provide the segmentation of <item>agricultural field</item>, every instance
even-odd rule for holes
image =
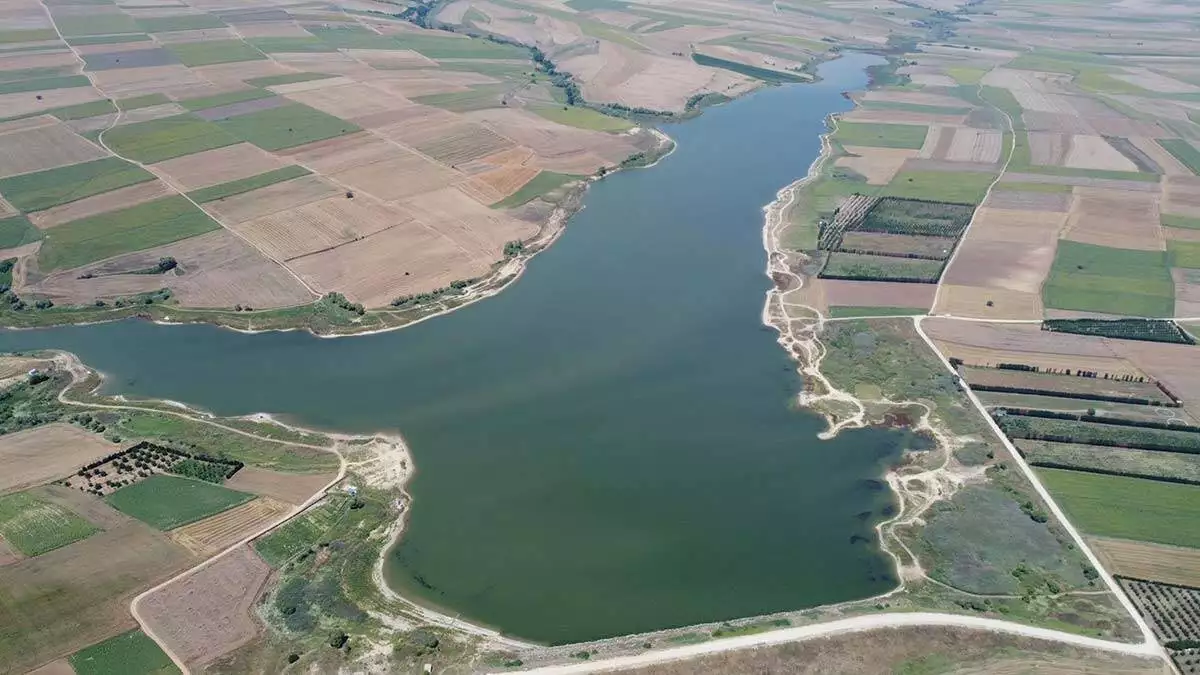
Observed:
[[[1049,308],[1148,317],[1168,317],[1173,315],[1175,286],[1168,267],[1166,253],[1161,251],[1136,251],[1060,240],[1050,273],[1042,292],[1044,304]]]
[[[77,675],[168,675],[172,673],[180,673],[178,669],[156,643],[139,630],[134,630],[114,637],[72,654],[69,659],[70,665]]]
[[[0,537],[28,557],[34,557],[83,539],[99,531],[95,526],[58,504],[21,492],[0,497]]]
[[[1200,664],[1196,660],[1200,650],[1196,645],[1200,642],[1200,589],[1133,579],[1122,579],[1121,584],[1150,623],[1156,635],[1165,647],[1181,672],[1190,674],[1200,671]]]
[[[892,124],[840,122],[834,135],[835,140],[845,146],[860,146],[914,149],[919,149],[924,145],[927,132],[927,127],[903,124]]]
[[[1200,432],[1133,426],[1117,423],[1106,423],[1021,415],[1014,414],[1010,413],[999,417],[996,422],[1010,438],[1076,443],[1128,448],[1137,448],[1167,452],[1200,453]]]
[[[254,495],[236,491],[197,480],[161,474],[157,474],[139,482],[121,488],[107,497],[106,501],[115,508],[161,530],[170,530],[211,516],[253,499]]]
[[[963,367],[959,371],[974,390],[1056,396],[1092,400],[1131,403],[1144,405],[1175,406],[1176,402],[1152,382],[1143,382],[1108,379],[1102,376],[1089,377],[1066,374],[1051,374],[1004,368]]]
[[[1058,469],[1038,469],[1039,476],[1073,522],[1087,534],[1190,547],[1200,547],[1200,534],[1192,524],[1200,514],[1200,486],[1177,484],[1130,477],[1103,475]]]
[[[307,511],[254,542],[255,551],[273,567],[280,567],[297,555],[307,550],[317,542],[335,525],[349,505],[345,499],[330,497],[312,507]]]
[[[1181,453],[1041,441],[1021,440],[1016,444],[1031,465],[1101,473],[1109,473],[1200,485],[1200,454]]]
[[[1200,588],[1200,549],[1181,547],[1119,539],[1092,537],[1089,542],[1093,549],[1114,575],[1139,579]]]
[[[1133,319],[1102,320],[1075,319],[1077,320],[1049,320],[1042,322],[1043,329],[1050,331],[1109,337],[1109,338],[1178,344],[1195,345],[1197,340],[1172,321],[1164,321]]]
[[[849,253],[837,251],[830,254],[820,276],[823,279],[900,281],[914,283],[935,283],[940,275],[943,265],[942,261],[914,259],[889,256]]]
[[[0,194],[13,206],[25,212],[41,211],[56,206],[106,192],[151,180],[155,177],[143,169],[114,157],[0,179]]]
[[[17,432],[0,435],[0,492],[26,488],[52,481],[72,473],[80,467],[115,452],[119,448],[98,435],[71,424],[53,423]]]

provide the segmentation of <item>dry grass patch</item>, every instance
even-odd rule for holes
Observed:
[[[0,436],[0,491],[16,490],[52,481],[74,473],[82,466],[116,451],[117,447],[97,435],[68,424],[52,424]]]
[[[103,149],[73,132],[63,124],[53,120],[34,125],[15,125],[7,132],[0,127],[0,177],[4,177],[54,168],[102,158],[108,155]]]
[[[85,198],[35,213],[29,214],[30,221],[39,228],[49,228],[65,223],[100,214],[109,211],[126,208],[173,194],[173,190],[162,181],[153,180]]]
[[[342,194],[249,221],[231,225],[231,228],[273,259],[288,260],[341,245],[412,220],[412,216],[404,209],[373,200],[364,195],[351,199]]]
[[[257,533],[292,510],[292,505],[265,497],[261,497],[200,521],[192,523],[171,531],[172,539],[198,556],[207,557],[215,554]]]
[[[296,505],[302,504],[328,484],[334,477],[333,473],[307,474],[288,473],[246,466],[224,484],[229,488],[256,494]]]
[[[242,547],[200,570],[174,582],[143,599],[138,607],[149,625],[184,662],[193,667],[207,663],[251,641],[258,635],[260,627],[251,610],[270,573],[270,567],[247,547]]]
[[[232,145],[169,159],[155,164],[154,168],[165,173],[172,182],[189,191],[238,180],[277,169],[288,164],[271,154],[249,143],[239,143]]]
[[[366,132],[360,132],[298,146],[278,153],[326,175],[353,168],[385,160],[399,150],[396,144]]]
[[[1164,150],[1152,137],[1135,136],[1128,139],[1132,145],[1149,157],[1160,167],[1166,176],[1191,176],[1192,172],[1172,155]]]
[[[338,187],[314,174],[275,184],[256,190],[209,202],[204,205],[206,209],[216,214],[227,223],[242,223],[287,209],[323,199],[342,192]]]
[[[1162,212],[1179,215],[1195,217],[1200,217],[1200,179],[1192,176],[1168,176],[1162,185],[1163,199],[1161,207]]]
[[[858,146],[844,146],[845,151],[850,154],[838,158],[836,165],[850,169],[866,177],[869,185],[887,185],[903,166],[906,160],[917,156],[922,152],[917,150]]]
[[[331,174],[331,178],[356,190],[361,190],[387,201],[404,199],[428,192],[441,189],[462,180],[463,176],[458,172],[424,158],[409,150],[390,145],[389,159]]]
[[[1184,408],[1193,415],[1200,414],[1200,350],[1188,345],[1176,345],[1124,340],[1110,340],[1111,348],[1118,355],[1128,360],[1151,377],[1161,382],[1184,401]]]
[[[1152,193],[1106,190],[1081,187],[1074,190],[1075,198],[1063,236],[1066,240],[1133,250],[1161,251],[1165,249],[1158,206],[1158,195]]]
[[[92,75],[100,87],[111,96],[122,98],[154,93],[161,93],[186,98],[220,92],[211,91],[213,87],[184,65],[166,65],[145,68],[117,69],[97,72]],[[196,93],[202,90],[206,93]]]
[[[1062,166],[1070,149],[1070,134],[1043,132],[1030,132],[1028,136],[1030,151],[1030,160],[1032,164],[1042,166]]]
[[[286,97],[340,118],[352,120],[356,118],[382,112],[388,112],[415,104],[402,96],[364,83],[356,82],[337,86],[327,86],[289,93]]]
[[[1088,539],[1093,550],[1111,573],[1132,578],[1200,588],[1200,549],[1136,541],[1099,537],[1093,537]]]
[[[938,297],[938,303],[932,312],[936,314],[944,313],[963,317],[997,319],[1016,319],[1037,320],[1043,318],[1043,306],[1040,293],[1036,292],[1017,291],[998,287],[981,287],[947,284],[943,284]]]

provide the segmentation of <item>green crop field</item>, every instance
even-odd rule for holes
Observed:
[[[172,52],[186,65],[191,67],[224,63],[266,59],[265,55],[253,47],[239,40],[218,40],[184,43],[173,43],[166,46]]]
[[[123,13],[89,13],[87,14],[63,15],[55,15],[55,20],[64,37],[73,37],[103,35],[123,33],[141,33],[132,17]]]
[[[1186,229],[1200,229],[1200,218],[1167,214],[1160,214],[1161,226],[1168,227]]]
[[[121,254],[166,244],[217,229],[219,225],[181,196],[171,196],[131,207],[65,223],[46,232],[45,240],[38,254],[40,269],[44,272],[60,269],[68,269]]]
[[[255,88],[193,99],[180,101],[180,105],[191,111],[195,111],[246,101],[272,97],[273,93],[267,90]]]
[[[862,107],[868,110],[893,110],[931,114],[960,115],[968,114],[972,110],[969,106],[955,107],[917,104],[895,101],[883,101],[869,100],[863,102]],[[896,124],[891,126],[916,126],[910,125]]]
[[[247,192],[277,183],[311,174],[308,170],[300,166],[292,165],[258,175],[205,188],[189,193],[190,197],[198,203],[203,203]]]
[[[1103,475],[1057,469],[1037,469],[1038,474],[1057,502],[1063,507],[1072,523],[1088,534],[1200,548],[1200,528],[1195,527],[1200,518],[1200,486],[1176,484],[1144,479]]]
[[[1169,240],[1167,243],[1169,260],[1172,267],[1179,267],[1193,269],[1200,269],[1200,242]]]
[[[27,217],[23,215],[18,215],[0,220],[0,248],[11,248],[35,242],[43,238],[40,230],[31,224]]]
[[[1043,301],[1047,308],[1089,311],[1121,315],[1155,317],[1172,316],[1174,311],[1174,283],[1170,274],[1166,252],[1119,249],[1083,243],[1060,240],[1050,274],[1042,289]]]
[[[39,211],[87,197],[155,179],[152,173],[116,157],[108,157],[98,160],[0,179],[0,192],[11,205],[25,212]]]
[[[828,316],[835,318],[869,317],[880,316],[913,315],[921,315],[927,313],[928,309],[921,309],[906,307],[874,306],[830,306]]]
[[[946,69],[948,75],[961,85],[976,85],[988,71],[982,68],[966,67],[951,67]]]
[[[52,109],[44,112],[61,120],[66,121],[86,118],[111,113],[117,111],[112,102],[106,99],[82,104]]]
[[[603,114],[591,109],[575,106],[541,105],[531,105],[528,109],[541,117],[557,123],[579,128],[600,131],[615,132],[626,131],[635,125],[624,119]]]
[[[909,149],[921,149],[927,134],[927,127],[918,125],[869,123],[839,122],[833,139],[845,146],[864,146]]]
[[[531,180],[511,195],[493,205],[492,208],[511,208],[522,205],[555,190],[572,181],[579,180],[580,176],[545,171],[541,171]]]
[[[348,508],[349,503],[346,499],[333,497],[308,511],[301,516],[287,522],[264,537],[254,542],[255,549],[265,561],[273,567],[280,567],[299,553],[318,543]]]
[[[1041,441],[1021,440],[1017,444],[1028,461],[1035,465],[1051,464],[1059,468],[1071,468],[1101,472],[1118,472],[1135,475],[1180,480],[1200,481],[1200,454],[1170,452]]]
[[[225,132],[267,150],[278,150],[338,136],[361,130],[357,125],[301,104],[292,104],[246,114],[216,122]]]
[[[141,631],[136,629],[78,651],[69,657],[69,663],[77,675],[168,675],[181,672],[155,642]]]
[[[136,20],[137,26],[148,33],[221,28],[227,25],[216,17],[208,14],[179,14],[181,15],[158,17],[143,17]]]
[[[900,171],[889,184],[881,189],[880,194],[911,199],[918,199],[970,204],[977,204],[982,201],[995,176],[987,173],[970,172]]]
[[[120,44],[130,42],[143,42],[152,40],[149,35],[142,33],[128,33],[116,35],[101,35],[81,37],[70,37],[67,41],[70,46],[84,46],[110,44]]]
[[[67,545],[85,538],[99,531],[95,526],[60,505],[36,497],[25,492],[0,496],[0,535],[24,555],[33,557]]]
[[[234,144],[239,140],[214,124],[189,114],[181,115],[116,127],[104,133],[104,142],[119,154],[144,163],[153,163],[176,157]]]
[[[895,280],[935,282],[940,275],[944,261],[915,259],[840,252],[833,252],[830,257],[820,276],[824,278],[833,278],[867,280]]]
[[[266,37],[262,38],[252,38],[247,41],[255,48],[265,53],[305,53],[332,52],[337,51],[335,47],[314,37]]]
[[[255,495],[237,491],[201,481],[162,474],[156,474],[135,484],[121,488],[107,497],[106,501],[115,508],[160,530],[170,530],[208,517],[254,499]]]
[[[1183,139],[1159,139],[1155,141],[1195,174],[1200,175],[1200,151],[1191,143]]]
[[[25,92],[31,92],[74,87],[85,87],[90,86],[90,82],[86,76],[78,75],[61,76],[41,78],[0,83],[0,94],[5,94]]]
[[[500,106],[503,96],[512,88],[504,84],[475,85],[467,91],[457,92],[448,92],[416,97],[412,100],[425,105],[437,107],[454,112],[467,112]]]
[[[0,31],[0,44],[12,44],[24,42],[31,42],[57,39],[57,35],[53,29],[31,29],[27,30],[14,30]]]
[[[770,83],[775,84],[794,82],[808,82],[811,78],[797,73],[768,69],[749,65],[739,62],[698,53],[692,53],[692,60],[699,65],[727,70]]]

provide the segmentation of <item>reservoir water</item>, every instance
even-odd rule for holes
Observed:
[[[870,428],[820,442],[821,418],[792,404],[803,383],[759,315],[768,281],[761,247],[762,207],[785,185],[804,173],[818,153],[825,115],[851,107],[841,92],[866,86],[864,68],[880,59],[852,54],[822,67],[823,82],[767,89],[666,129],[680,144],[676,152],[653,168],[616,174],[594,185],[559,242],[532,262],[526,276],[499,296],[399,332],[329,341],[298,332],[247,335],[207,326],[155,326],[142,321],[0,333],[0,350],[52,348],[68,349],[108,376],[107,391],[185,401],[225,415],[267,411],[330,430],[402,432],[420,470],[410,486],[414,501],[407,533],[388,557],[388,582],[412,598],[529,640],[561,642],[800,608],[869,596],[895,586],[891,564],[878,548],[873,526],[892,509],[892,495],[877,478],[913,439],[910,434]]]

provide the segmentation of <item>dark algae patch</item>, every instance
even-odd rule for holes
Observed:
[[[841,93],[865,85],[864,67],[878,59],[857,54],[823,66],[820,83],[770,88],[666,129],[680,147],[652,169],[617,173],[593,185],[560,240],[505,292],[460,311],[395,332],[327,341],[301,332],[244,334],[202,325],[168,326],[131,322],[0,333],[0,349],[65,348],[108,376],[106,391],[192,403],[220,414],[277,413],[304,424],[350,432],[402,432],[418,467],[405,536],[387,558],[388,583],[406,596],[523,638],[554,643],[777,612],[870,596],[895,588],[892,561],[879,551],[873,526],[896,508],[892,493],[875,481],[916,441],[910,433],[881,427],[845,433],[830,442],[816,439],[825,421],[793,403],[804,385],[773,332],[760,325],[763,296],[769,285],[761,242],[762,206],[807,169],[818,151],[825,115],[851,107]],[[276,559],[285,559],[291,549],[281,544]]]

